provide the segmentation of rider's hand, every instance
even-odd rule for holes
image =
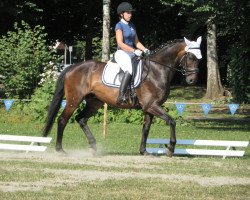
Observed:
[[[144,49],[144,51],[143,51],[145,55],[148,55],[146,56],[150,55],[150,50],[148,49]]]
[[[134,52],[135,55],[139,57],[142,55],[142,51],[138,49],[137,48]]]

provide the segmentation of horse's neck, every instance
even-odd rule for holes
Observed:
[[[161,77],[165,77],[161,80],[163,86],[164,84],[165,86],[169,85],[174,76],[175,72],[175,70],[179,65],[180,60],[178,56],[179,52],[183,49],[181,44],[177,44],[176,46],[171,47],[168,49],[163,49],[158,53],[155,54],[150,57],[151,62],[146,63],[150,69],[151,70],[155,73],[153,74],[160,74]]]
[[[180,44],[176,44],[175,46],[171,47],[168,49],[162,49],[159,53],[152,56],[152,60],[157,61],[157,62],[162,64],[166,66],[170,66],[174,68],[178,67],[179,57],[178,59],[178,54],[181,50],[182,49],[182,45]]]

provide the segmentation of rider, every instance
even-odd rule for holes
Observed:
[[[120,89],[119,94],[117,101],[117,104],[121,104],[126,103],[127,99],[126,101],[125,93],[132,76],[132,64],[131,59],[135,56],[141,57],[143,51],[146,54],[150,54],[150,51],[141,44],[143,43],[140,42],[136,33],[136,29],[134,24],[130,22],[132,16],[132,12],[135,11],[130,3],[126,2],[122,2],[117,8],[117,14],[119,15],[120,21],[115,25],[116,38],[117,46],[118,44],[117,50],[114,55],[116,61],[124,72],[124,75],[121,81]]]

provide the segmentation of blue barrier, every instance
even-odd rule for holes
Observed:
[[[9,110],[13,104],[14,102],[14,100],[12,99],[7,99],[3,100],[5,107],[6,111],[10,111]]]
[[[207,117],[209,112],[211,109],[212,105],[210,104],[201,104],[201,106],[203,110],[205,117]]]
[[[61,108],[64,109],[66,106],[66,100],[62,100],[61,104]]]
[[[186,107],[186,104],[184,103],[175,103],[176,108],[178,112],[178,115],[181,116],[182,116],[184,111]]]
[[[236,111],[239,107],[239,104],[228,104],[231,114],[234,115]]]
[[[177,110],[179,116],[182,116],[187,105],[190,104],[199,104],[201,107],[204,113],[205,117],[207,117],[212,107],[212,104],[206,103],[181,103],[171,102],[167,102],[165,103],[175,104],[175,106]],[[13,105],[15,101],[30,101],[32,100],[22,99],[24,100],[16,99],[0,99],[0,103],[2,101],[5,107],[5,110],[8,112]],[[230,111],[231,115],[234,115],[239,108],[240,106],[239,104],[231,103],[227,105]],[[66,105],[66,100],[62,100],[61,104],[61,108],[64,109]],[[83,103],[86,103],[84,100]],[[223,105],[225,105],[224,103]]]

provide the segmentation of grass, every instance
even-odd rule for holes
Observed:
[[[68,187],[56,188],[53,192],[47,189],[40,192],[25,192],[12,193],[8,195],[3,194],[2,198],[15,199],[31,199],[35,198],[42,199],[89,199],[94,200],[105,199],[109,200],[118,199],[122,200],[133,199],[144,199],[148,200],[155,199],[200,199],[234,199],[247,199],[247,187],[243,186],[231,186],[223,187],[203,188],[203,191],[200,190],[199,186],[190,183],[188,189],[185,184],[181,183],[180,182],[176,188],[176,184],[173,184],[166,182],[149,179],[145,180],[135,179],[130,179],[128,180],[109,180],[101,182],[93,183],[81,183],[76,187]],[[237,192],[239,192],[239,196],[233,195]],[[152,187],[153,184],[156,187]],[[223,192],[227,190],[227,193]],[[131,187],[126,187],[129,185]]]
[[[18,199],[32,200],[49,199],[71,200],[80,199],[102,199],[106,200],[119,199],[178,199],[182,200],[205,199],[230,199],[249,199],[250,193],[250,147],[246,149],[245,156],[241,158],[201,157],[178,157],[168,158],[164,156],[139,156],[139,149],[142,125],[118,123],[108,123],[107,136],[106,140],[102,139],[102,124],[89,124],[90,128],[94,134],[97,141],[98,153],[96,157],[89,156],[86,152],[88,145],[86,138],[78,124],[74,123],[66,126],[63,142],[64,148],[70,155],[61,155],[54,152],[56,136],[56,126],[54,126],[50,135],[53,139],[46,152],[41,154],[33,153],[0,152],[0,193],[1,199],[13,200]],[[218,115],[214,118],[215,114],[208,118],[188,119],[189,120],[178,119],[176,130],[177,139],[194,139],[239,140],[250,141],[250,123],[242,119],[248,115],[244,112],[232,117],[225,114],[222,119],[218,119]],[[11,115],[0,108],[0,134],[7,134],[40,136],[43,124],[29,121],[29,117]],[[152,124],[150,138],[169,138],[169,127],[164,125]],[[183,100],[176,97],[182,95],[177,87],[170,100]],[[192,95],[184,97],[193,102]],[[190,107],[194,115],[196,110]],[[199,96],[202,97],[202,91]]]
[[[55,126],[51,133],[53,141],[49,146],[47,153],[26,155],[25,153],[18,153],[8,159],[0,159],[0,165],[1,172],[0,175],[1,185],[4,185],[0,191],[1,198],[10,200],[19,199],[95,199],[183,199],[248,199],[249,195],[250,173],[249,169],[250,157],[250,151],[247,147],[246,154],[243,158],[228,158],[224,159],[216,157],[175,157],[171,159],[164,157],[138,156],[141,133],[141,126],[132,124],[108,124],[108,131],[106,141],[102,137],[102,124],[90,124],[90,127],[96,137],[98,146],[98,156],[93,158],[84,155],[77,157],[64,157],[56,156],[55,160],[48,160],[43,158],[54,152],[55,138],[56,131]],[[249,134],[250,126],[247,122],[209,121],[199,120],[201,121],[189,121],[184,124],[178,122],[177,129],[177,138],[204,139],[249,140]],[[69,124],[66,129],[63,142],[65,150],[68,152],[87,149],[88,144],[84,135],[77,124]],[[23,122],[7,123],[5,118],[5,122],[0,121],[0,132],[7,134],[39,135],[43,124]],[[219,177],[230,180],[243,179],[247,182],[235,184],[227,184],[226,181],[221,184],[202,185],[197,182],[203,179],[207,179],[213,181]],[[151,130],[150,137],[169,137],[169,127],[161,125],[153,124]],[[104,180],[97,178],[91,181],[86,181],[85,176],[78,178],[85,173],[89,174],[104,173],[100,176],[111,173],[114,175]],[[125,178],[118,178],[126,174],[131,174],[136,176],[129,176]],[[168,179],[160,178],[166,176],[174,176]],[[62,170],[66,172],[62,174],[55,173]],[[186,176],[189,180],[181,180]],[[179,181],[175,176],[182,177]],[[146,175],[153,177],[142,178]],[[117,161],[111,160],[117,157]],[[139,173],[142,177],[136,177]],[[196,181],[191,180],[194,176]],[[109,162],[109,157],[113,157]],[[73,175],[68,176],[68,174],[73,173]],[[136,161],[137,158],[142,161]],[[14,183],[19,184],[16,187]]]
[[[177,123],[176,131],[177,139],[206,139],[229,140],[249,140],[250,138],[249,132],[250,128],[250,123],[243,121],[210,121],[198,120],[194,121],[190,120],[183,123]],[[102,124],[90,124],[89,126],[97,140],[97,145],[101,146],[103,152],[114,154],[136,154],[139,152],[139,148],[141,136],[142,125],[117,123],[108,124],[107,135],[107,139],[103,141],[102,134]],[[5,134],[41,136],[41,131],[44,124],[38,123],[23,122],[17,123],[0,122],[0,133]],[[64,148],[71,150],[72,148],[76,149],[80,149],[88,147],[87,139],[77,123],[68,124],[65,130],[63,141]],[[153,124],[151,128],[150,135],[151,138],[169,138],[169,127],[164,125]],[[50,135],[54,138],[49,147],[54,148],[56,135],[56,126],[55,124]]]
[[[202,102],[204,101],[203,97],[204,97],[206,91],[204,87],[196,86],[189,87],[177,86],[173,86],[175,87],[171,87],[171,89],[169,97],[169,101],[176,101],[193,102]]]
[[[42,199],[62,199],[72,200],[79,199],[91,199],[95,200],[105,199],[109,200],[116,199],[148,199],[191,199],[233,199],[232,196],[236,191],[241,193],[240,197],[236,197],[235,199],[242,199],[243,196],[247,199],[246,193],[245,192],[247,188],[243,187],[224,187],[205,189],[202,193],[196,185],[190,184],[189,189],[186,188],[185,185],[180,183],[176,189],[176,185],[161,182],[160,185],[158,181],[150,180],[144,180],[132,179],[134,180],[112,181],[105,181],[101,183],[82,183],[77,187],[70,187],[57,188],[52,192],[48,190],[44,190],[41,192],[24,192],[12,193],[8,195],[3,194],[2,198],[7,199],[31,199],[35,198]],[[157,187],[150,187],[150,185],[156,185]],[[126,185],[131,185],[131,187],[126,187]],[[228,192],[226,193],[222,192],[225,190]],[[166,193],[166,187],[168,191]],[[182,197],[180,198],[180,194]]]

